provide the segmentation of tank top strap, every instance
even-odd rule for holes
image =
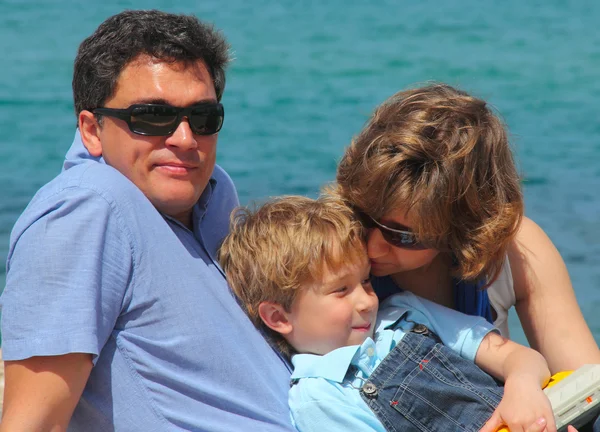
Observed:
[[[480,316],[484,318],[489,322],[493,324],[492,312],[488,292],[484,288],[486,281],[482,279],[475,281],[470,281],[455,279],[453,280],[454,292],[454,299],[457,310],[468,315],[476,316]]]

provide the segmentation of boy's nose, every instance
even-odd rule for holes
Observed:
[[[373,290],[371,289],[367,290],[363,289],[360,295],[361,297],[358,303],[358,309],[362,312],[369,312],[378,307],[378,299]]]

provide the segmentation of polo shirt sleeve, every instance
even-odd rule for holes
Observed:
[[[304,378],[290,390],[289,404],[293,423],[297,430],[301,432],[341,431],[364,432],[386,432],[384,427],[365,403],[361,400],[353,401],[354,397],[349,399],[348,394],[341,392],[337,385],[322,378]],[[360,398],[357,390],[356,398]]]
[[[97,192],[82,187],[69,187],[41,199],[34,199],[19,219],[13,230],[7,264],[6,286],[1,298],[2,316],[2,346],[4,360],[19,360],[35,356],[51,356],[77,352],[92,354],[94,362],[114,328],[122,308],[132,269],[132,249],[129,237],[123,230],[124,224],[113,205]]]

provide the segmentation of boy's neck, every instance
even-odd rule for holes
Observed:
[[[452,285],[451,264],[451,259],[448,255],[439,253],[430,264],[420,268],[391,275],[392,280],[402,289],[413,293],[421,297],[450,308],[455,308]]]

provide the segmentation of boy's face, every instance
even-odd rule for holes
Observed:
[[[310,283],[302,289],[292,305],[288,317],[292,330],[285,338],[299,353],[311,353],[323,355],[341,347],[362,344],[367,337],[372,337],[378,308],[378,298],[374,292],[369,277],[370,268],[367,256],[363,256],[358,260],[346,264],[334,272],[325,266],[322,279]]]

